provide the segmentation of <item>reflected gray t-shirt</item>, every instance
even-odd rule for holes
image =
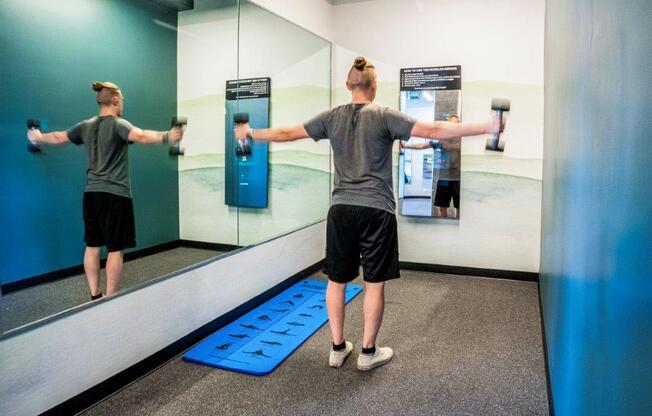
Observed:
[[[85,145],[88,160],[86,192],[105,192],[128,198],[132,197],[130,187],[128,156],[129,135],[133,127],[128,121],[119,117],[109,116],[97,116],[78,123],[67,131],[68,138],[72,143]]]
[[[394,213],[396,207],[392,183],[392,148],[394,140],[408,140],[416,120],[396,110],[372,104],[346,104],[324,112],[304,124],[305,130],[315,141],[328,138],[332,145],[335,171],[332,205],[344,204],[376,208]]]
[[[434,141],[429,142],[434,151],[438,143],[446,154],[448,161],[448,165],[446,169],[441,169],[439,173],[439,180],[459,181],[461,172],[461,137],[458,137],[447,140],[443,140],[438,142]]]

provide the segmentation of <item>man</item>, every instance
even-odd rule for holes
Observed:
[[[433,153],[438,146],[447,152],[448,167],[439,170],[439,176],[437,181],[433,183],[434,193],[433,205],[437,208],[438,216],[447,218],[451,200],[452,198],[455,211],[453,217],[459,218],[460,194],[461,136],[440,142],[436,140],[430,140],[426,142],[411,144],[400,143],[401,148],[421,150],[431,148],[433,148]],[[459,117],[453,113],[448,119],[449,122],[456,123],[460,123]]]
[[[349,71],[346,86],[351,92],[351,103],[325,111],[304,124],[287,127],[251,130],[247,124],[237,124],[236,139],[250,138],[261,141],[289,141],[310,137],[316,140],[330,138],[334,158],[335,174],[332,202],[327,221],[327,250],[324,271],[329,277],[326,300],[333,345],[329,357],[329,366],[340,368],[353,349],[352,343],[344,340],[345,285],[357,277],[361,261],[365,283],[365,295],[363,303],[364,329],[362,348],[357,364],[359,370],[366,371],[387,363],[393,357],[393,349],[386,347],[377,347],[376,342],[384,310],[384,282],[399,277],[397,224],[395,214],[395,201],[392,186],[392,149],[394,140],[407,140],[411,137],[436,138],[443,141],[457,137],[493,133],[501,129],[500,120],[496,118],[489,122],[474,124],[457,124],[446,122],[429,123],[417,121],[395,110],[373,104],[377,89],[376,69],[362,57],[358,57]]]
[[[166,132],[145,130],[135,127],[122,117],[124,100],[121,90],[116,84],[109,82],[95,82],[91,85],[96,94],[96,100],[99,106],[99,115],[83,121],[66,131],[59,131],[44,133],[37,129],[28,130],[28,139],[35,145],[45,144],[60,145],[70,142],[85,145],[88,159],[87,180],[83,198],[84,240],[87,245],[84,256],[84,268],[92,300],[103,297],[100,287],[100,248],[106,245],[108,253],[106,264],[106,295],[111,296],[118,290],[123,267],[123,250],[135,246],[135,224],[128,166],[128,145],[135,142],[142,143],[161,143],[167,141],[175,143],[183,138],[183,130],[177,126]]]

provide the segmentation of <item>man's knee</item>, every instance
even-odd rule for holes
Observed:
[[[365,287],[368,289],[380,289],[384,288],[385,282],[365,282]]]
[[[385,282],[365,282],[365,296],[369,295],[376,296],[382,296],[384,293],[384,288]]]
[[[345,290],[347,283],[341,283],[331,280],[329,280],[328,283],[328,288],[332,289]]]

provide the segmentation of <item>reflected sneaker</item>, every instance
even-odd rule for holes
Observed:
[[[329,359],[329,366],[335,368],[340,368],[353,350],[353,345],[350,341],[345,341],[345,349],[340,351],[336,351],[331,348]]]
[[[385,364],[391,360],[393,356],[393,350],[388,347],[376,347],[376,352],[372,355],[360,353],[358,357],[358,361],[357,366],[358,370],[363,371],[368,371]]]

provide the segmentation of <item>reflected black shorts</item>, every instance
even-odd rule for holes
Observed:
[[[450,206],[450,201],[453,200],[454,208],[459,208],[460,204],[460,180],[441,180],[437,182],[437,185],[434,206],[446,208]]]
[[[382,282],[400,277],[399,268],[398,238],[396,216],[390,212],[374,208],[340,204],[332,205],[328,213],[327,224],[327,250],[324,271],[332,281],[339,283],[347,283],[358,277],[360,262],[363,268],[364,280],[371,283]]]
[[[84,240],[87,246],[92,247],[106,246],[108,252],[121,251],[127,248],[135,247],[135,225],[132,199],[125,197],[103,192],[85,192],[83,198]]]

